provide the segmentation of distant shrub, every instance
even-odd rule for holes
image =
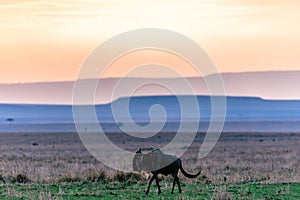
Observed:
[[[8,118],[5,120],[11,124],[13,121],[14,123],[14,118]]]
[[[10,177],[9,178],[11,183],[29,183],[30,181],[30,180],[26,174],[18,174],[18,175]]]
[[[5,183],[6,182],[5,179],[1,173],[0,175],[0,183]]]

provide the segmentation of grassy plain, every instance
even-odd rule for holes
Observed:
[[[87,152],[76,133],[0,133],[0,189],[1,199],[143,199],[147,197],[143,194],[147,183],[148,174],[122,174],[104,166]],[[249,132],[245,133],[223,133],[214,149],[204,159],[198,160],[198,154],[199,148],[204,137],[204,133],[199,133],[192,145],[182,157],[184,169],[192,173],[201,169],[202,173],[197,179],[191,180],[180,175],[183,193],[179,195],[176,189],[174,195],[170,196],[171,182],[170,178],[161,177],[162,194],[157,197],[155,184],[152,185],[150,195],[146,198],[153,199],[202,199],[300,199],[300,193],[300,147],[300,133],[266,133]],[[175,133],[162,133],[149,140],[136,140],[118,133],[112,133],[109,137],[118,145],[130,151],[134,151],[140,146],[146,149],[161,147],[170,141]]]
[[[22,184],[4,185],[0,186],[0,199],[81,199],[300,199],[300,184],[293,183],[285,184],[269,184],[251,183],[229,184],[222,184],[218,185],[210,184],[182,184],[183,193],[178,195],[177,190],[174,194],[170,194],[170,184],[164,181],[163,182],[165,186],[162,193],[158,196],[155,188],[147,195],[143,192],[146,187],[146,183],[133,181],[127,182],[117,182],[93,183],[86,181],[79,181],[81,182],[44,184],[39,183],[29,184]]]

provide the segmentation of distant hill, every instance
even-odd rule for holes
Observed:
[[[227,97],[227,106],[224,131],[265,131],[280,132],[285,131],[300,132],[300,100],[264,100],[260,98],[248,97]],[[119,132],[121,124],[127,124],[128,120],[124,107],[128,101],[130,116],[135,123],[144,126],[150,123],[149,111],[151,106],[159,104],[165,109],[166,117],[165,125],[163,127],[163,131],[176,131],[179,126],[179,122],[189,123],[195,120],[194,118],[182,120],[180,106],[176,96],[141,96],[129,98],[121,98],[109,104],[100,104],[95,106],[96,114],[103,129],[108,132]],[[51,105],[17,104],[0,104],[0,132],[65,132],[76,131],[73,118],[72,105]],[[209,96],[196,96],[200,110],[200,131],[205,131],[208,127],[211,115],[211,102]],[[160,127],[160,122],[164,120],[162,112],[153,112],[151,116],[154,124]],[[117,115],[120,117],[121,121],[115,122],[112,112],[112,106],[118,111]],[[192,96],[179,96],[185,102],[189,102]],[[195,112],[194,107],[187,103],[187,108],[188,112]],[[84,123],[89,124],[89,121],[84,121]],[[78,107],[85,109],[85,106]],[[84,117],[87,115],[80,115]],[[87,131],[89,126],[87,124]]]
[[[226,121],[250,121],[261,120],[266,121],[287,120],[300,120],[300,100],[264,100],[260,98],[250,97],[227,97],[226,100]],[[176,96],[137,96],[139,97],[121,98],[109,104],[99,104],[95,106],[96,112],[100,122],[113,122],[112,107],[117,110],[119,115],[125,121],[129,121],[126,117],[126,111],[123,106],[128,107],[132,119],[138,122],[150,122],[149,111],[151,106],[159,104],[164,108],[167,115],[167,121],[181,121],[181,111],[180,104]],[[11,118],[15,119],[15,123],[73,123],[72,105],[45,105],[23,104],[0,104],[0,123],[6,123],[6,118]],[[210,96],[197,96],[198,105],[200,110],[201,117],[201,121],[208,121],[211,116],[211,100]],[[184,103],[190,102],[193,97],[191,96],[180,96]],[[162,119],[162,113],[158,112],[156,116],[155,113],[152,117],[158,121]],[[195,107],[187,103],[187,108],[189,112],[195,111]],[[83,108],[86,106],[77,106]]]
[[[288,71],[284,72],[256,72],[234,73],[226,73],[222,74],[226,93],[229,96],[255,96],[267,99],[300,99],[300,92],[299,88],[300,82],[300,71]],[[73,81],[68,82],[55,82],[35,83],[13,84],[0,84],[0,103],[27,103],[50,104],[72,104]],[[112,100],[111,96],[114,86],[119,79],[113,78],[101,80],[100,84],[95,94],[96,103],[108,103]],[[145,87],[135,93],[138,96],[161,95],[170,95],[171,93],[164,88],[154,85]],[[188,78],[188,80],[195,90],[197,95],[208,95],[209,93],[204,80],[201,78]],[[128,87],[134,87],[144,82],[145,79],[139,78],[124,78],[122,81],[122,85]],[[161,82],[180,87],[180,79],[174,78],[167,79],[147,79],[148,80],[154,82]],[[185,95],[189,95],[183,90],[178,94]],[[117,96],[115,96],[114,99],[122,97],[122,93]]]

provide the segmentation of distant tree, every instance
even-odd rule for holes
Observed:
[[[8,118],[5,120],[11,124],[13,121],[14,123],[14,118]]]

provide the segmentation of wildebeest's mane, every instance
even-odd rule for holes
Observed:
[[[173,162],[175,162],[177,158],[175,156],[169,155],[164,154],[160,149],[156,149],[144,154],[140,154],[142,155],[142,167],[144,171],[153,171],[158,170],[165,167]]]

